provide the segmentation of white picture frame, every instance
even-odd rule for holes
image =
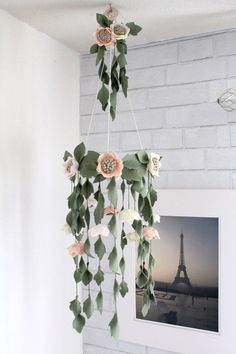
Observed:
[[[135,284],[136,262],[136,247],[135,242],[130,242],[126,248],[125,252],[126,260],[126,280],[129,286],[129,292],[124,299],[119,299],[118,306],[120,329],[120,339],[142,345],[154,347],[176,353],[187,354],[224,354],[236,354],[236,324],[234,321],[236,318],[236,308],[235,304],[236,284],[235,278],[236,262],[236,191],[232,190],[160,190],[158,193],[158,205],[157,210],[158,214],[165,216],[213,217],[219,218],[219,328],[219,332],[212,332],[149,321],[136,319],[136,292]]]

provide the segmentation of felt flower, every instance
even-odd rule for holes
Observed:
[[[151,153],[149,157],[148,170],[151,174],[153,176],[159,176],[159,170],[161,166],[161,161],[160,163],[161,158],[158,154],[154,153]]]
[[[63,230],[66,235],[67,233],[67,235],[72,233],[71,227],[66,223],[67,224],[63,225],[62,231]]]
[[[116,23],[110,26],[111,29],[114,37],[118,40],[125,39],[128,37],[130,30],[130,28],[124,24]]]
[[[84,200],[83,204],[85,208],[96,208],[97,204],[97,200],[93,197],[89,197],[88,199]]]
[[[64,161],[63,167],[64,165],[64,169],[65,175],[69,178],[70,178],[74,176],[78,173],[79,164],[78,163],[74,158],[69,156],[65,162]]]
[[[98,27],[95,34],[96,42],[99,46],[110,46],[116,41],[115,37],[114,37],[111,29],[107,27]]]
[[[70,256],[75,257],[79,255],[83,255],[84,253],[84,244],[81,242],[77,242],[79,243],[75,243],[68,247],[67,249]]]
[[[100,235],[101,236],[106,237],[108,236],[110,232],[107,226],[108,225],[101,224],[99,224],[89,229],[89,235],[92,237],[96,237]]]
[[[113,215],[119,212],[118,211],[118,210],[111,206],[107,206],[109,207],[104,208],[104,214],[107,215]]]
[[[104,153],[99,156],[99,157],[97,161],[98,162],[97,171],[98,173],[102,174],[102,176],[106,178],[117,177],[121,176],[123,167],[123,162],[118,157],[115,153]]]
[[[132,241],[139,241],[140,239],[140,237],[138,233],[136,232],[129,232],[131,233],[127,233],[125,237],[129,240]]]
[[[125,222],[131,225],[133,224],[134,220],[141,220],[141,218],[138,212],[132,209],[123,209],[119,214],[121,222]]]
[[[144,238],[149,241],[153,240],[154,239],[160,239],[159,233],[158,232],[155,228],[151,227],[144,227],[143,232]]]

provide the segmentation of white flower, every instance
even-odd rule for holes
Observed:
[[[119,23],[115,23],[110,26],[110,27],[112,31],[113,36],[118,40],[125,39],[128,37],[130,30],[130,28],[124,24]]]
[[[94,197],[90,197],[86,200],[85,200],[83,204],[85,208],[96,208],[97,204],[97,201]]]
[[[110,232],[107,226],[108,225],[101,224],[99,224],[89,229],[89,235],[92,237],[96,237],[100,235],[101,236],[106,237],[108,236]]]
[[[160,163],[161,158],[160,155],[159,155],[155,153],[151,153],[149,157],[148,170],[150,172],[152,176],[159,176],[159,170],[161,166],[161,161]]]
[[[138,241],[140,240],[140,236],[139,235],[137,232],[131,232],[127,234],[126,235],[125,237],[129,240],[132,241]]]
[[[131,225],[133,224],[134,220],[141,220],[141,218],[138,212],[132,209],[123,209],[119,214],[121,222],[126,222]]]
[[[67,233],[67,235],[72,233],[71,227],[66,223],[67,224],[63,225],[62,230],[63,230],[66,235]]]
[[[69,156],[66,161],[65,161],[63,165],[65,174],[68,178],[70,178],[74,176],[78,173],[78,169],[79,165],[78,163],[73,157]]]
[[[154,223],[158,222],[159,224],[160,222],[160,215],[156,214],[155,216],[154,214]]]

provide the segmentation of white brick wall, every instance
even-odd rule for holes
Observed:
[[[236,31],[214,35],[209,35],[177,42],[162,44],[131,50],[128,57],[130,84],[130,98],[132,102],[144,147],[150,150],[156,150],[163,156],[161,177],[155,181],[157,188],[173,188],[218,189],[236,188],[236,120],[236,112],[227,113],[217,105],[216,101],[219,95],[229,86],[236,87]],[[107,279],[104,284],[105,296],[105,313],[103,317],[97,316],[89,321],[84,333],[84,354],[167,354],[167,352],[120,341],[116,341],[111,338],[106,327],[107,323],[111,316],[112,306],[112,297],[109,290],[112,277],[109,273],[108,264],[104,263],[104,268],[107,272]],[[127,101],[119,95],[119,113],[115,122],[111,124],[111,149],[123,154],[140,149],[134,125]],[[96,70],[93,57],[83,56],[81,60],[81,131],[83,139],[86,134],[97,85]],[[102,112],[97,104],[88,148],[104,151],[106,147],[106,140],[107,116]]]

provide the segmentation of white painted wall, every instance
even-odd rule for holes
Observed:
[[[178,188],[203,189],[228,189],[236,187],[236,112],[226,113],[216,102],[219,95],[229,86],[236,87],[236,31],[221,34],[205,36],[201,38],[162,44],[130,51],[128,59],[130,83],[130,97],[132,101],[144,146],[149,151],[156,150],[163,156],[161,176],[158,180],[157,187],[172,189]],[[84,354],[167,354],[167,352],[157,349],[139,346],[131,343],[117,342],[110,338],[107,326],[113,310],[111,288],[113,279],[109,274],[109,267],[104,265],[107,272],[107,280],[104,285],[106,311],[103,317],[98,316],[91,318],[84,332]],[[122,156],[127,152],[137,151],[139,147],[137,136],[128,105],[124,98],[120,97],[120,112],[111,127],[111,150],[116,151]],[[85,137],[97,85],[96,69],[93,57],[83,56],[81,63],[81,134]],[[106,117],[97,105],[96,114],[94,118],[91,136],[89,142],[89,148],[104,151],[106,147]],[[206,353],[213,354],[210,348],[206,348]]]
[[[64,222],[66,210],[66,197],[69,192],[69,184],[64,178],[61,166],[64,148],[70,149],[78,142],[79,128],[79,55],[45,35],[38,32],[0,10],[0,164],[1,168],[0,179],[0,354],[77,354],[82,353],[80,336],[71,328],[72,316],[68,309],[68,304],[74,295],[74,287],[72,279],[73,262],[67,255],[66,247],[71,241],[61,232],[61,226]]]

